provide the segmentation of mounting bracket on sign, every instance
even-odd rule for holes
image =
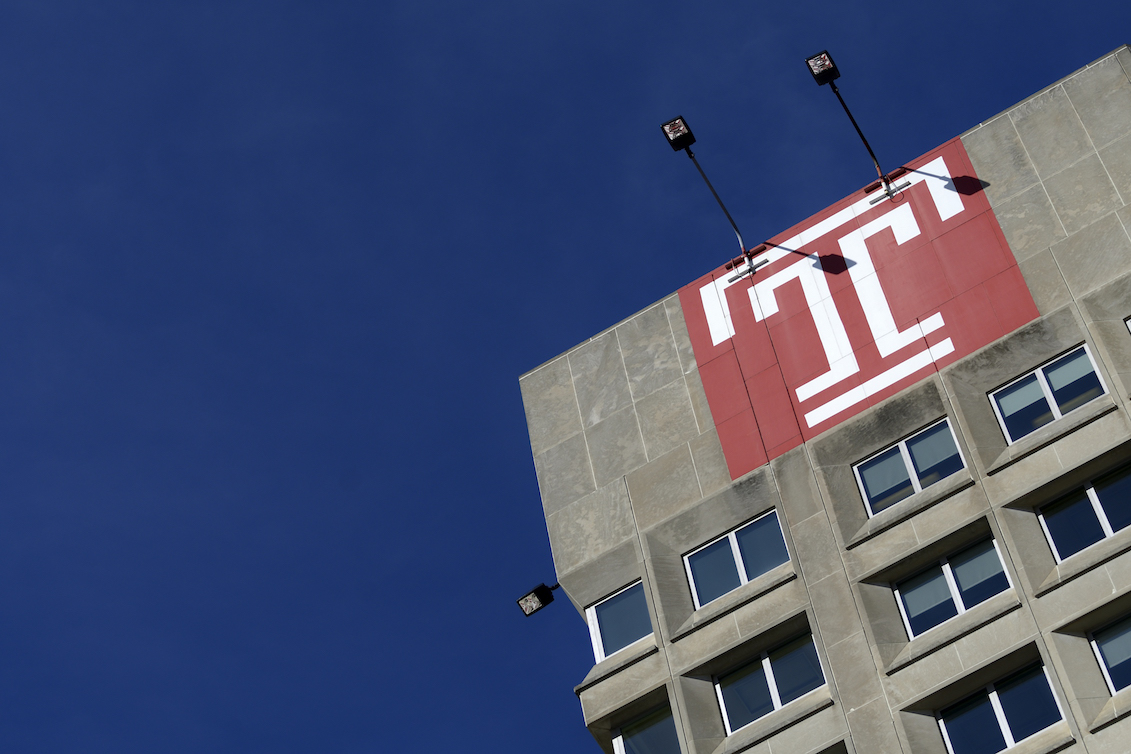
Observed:
[[[768,247],[767,244],[762,244],[753,249],[746,251],[742,255],[731,260],[725,265],[725,269],[730,270],[737,269],[745,262],[747,266],[744,270],[733,276],[728,279],[728,283],[733,283],[742,278],[748,275],[752,275],[758,268],[768,263],[769,259],[762,259],[757,262],[754,261],[754,257],[766,251]]]
[[[900,167],[888,174],[882,176],[881,179],[871,184],[865,188],[865,193],[870,193],[882,187],[883,189],[883,195],[871,199],[869,203],[873,205],[878,203],[886,198],[891,199],[900,191],[910,186],[910,181],[906,181],[900,185],[894,186],[892,185],[894,181],[908,172],[908,168]]]

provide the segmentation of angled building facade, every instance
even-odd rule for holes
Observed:
[[[813,753],[1127,752],[1131,735],[1131,197],[1131,49],[1124,46],[905,166],[895,198],[863,190],[773,238],[753,277],[720,268],[520,378],[537,475],[559,582],[590,630],[596,663],[576,688],[586,725],[605,752],[652,754]]]

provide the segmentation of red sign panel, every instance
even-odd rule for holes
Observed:
[[[859,192],[772,239],[756,273],[731,282],[736,272],[719,269],[678,291],[705,390],[732,478],[737,478],[1039,316],[1038,311],[959,139],[954,140],[908,165],[912,170],[896,183],[911,183],[893,198]]]

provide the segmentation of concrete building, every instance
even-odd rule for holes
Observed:
[[[876,202],[864,190],[772,239],[765,267],[736,282],[721,268],[523,376],[520,381],[554,562],[562,589],[590,626],[597,662],[576,688],[586,725],[605,752],[812,753],[1128,752],[1131,748],[1131,272],[1131,51],[1124,46],[909,164],[898,198]]]

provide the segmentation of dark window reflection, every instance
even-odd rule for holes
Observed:
[[[622,728],[621,735],[626,754],[680,754],[678,738],[672,714],[669,708],[664,708],[648,715]]]
[[[1051,725],[1060,720],[1061,716],[1046,677],[1042,668],[1038,666],[1021,673],[1002,683],[996,685],[1000,703],[1013,738],[1018,742]]]
[[[638,583],[601,603],[595,608],[604,654],[607,656],[652,633],[652,629],[642,584]]]
[[[1083,490],[1042,510],[1046,527],[1056,547],[1057,552],[1062,560],[1103,539],[1104,532],[1087,495]]]

